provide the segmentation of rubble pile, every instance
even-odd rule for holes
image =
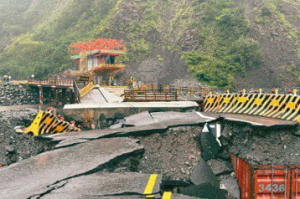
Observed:
[[[174,193],[178,193],[192,197],[213,199],[215,198],[222,199],[238,199],[240,194],[239,188],[230,161],[230,156],[226,148],[221,147],[214,136],[210,131],[206,132],[199,126],[183,126],[168,129],[164,132],[155,133],[148,136],[138,136],[137,138],[145,148],[145,152],[138,165],[137,171],[143,173],[158,173],[163,175],[162,190],[170,190]]]
[[[197,126],[184,126],[180,127],[172,128],[163,133],[156,133],[146,137],[142,136],[137,137],[145,148],[145,152],[143,157],[140,161],[138,168],[138,171],[142,171],[144,173],[163,173],[165,179],[174,180],[179,180],[188,181],[193,168],[197,165],[200,157],[200,149],[198,141],[198,132],[201,132],[201,127]]]
[[[230,152],[239,157],[245,160],[249,163],[253,165],[270,165],[272,164],[277,165],[296,164],[300,164],[300,153],[298,149],[300,148],[300,136],[296,134],[299,131],[295,128],[289,129],[267,129],[253,128],[238,124],[228,122],[225,124],[225,128],[222,133],[223,137],[223,142],[229,143],[228,148]]]
[[[37,113],[37,111],[33,109],[26,109],[28,110],[16,111],[10,111],[0,112],[0,163],[1,166],[5,166],[30,157],[51,149],[51,144],[46,141],[38,140],[32,136],[28,135],[21,134],[23,128],[29,126],[34,119]]]
[[[0,105],[5,106],[20,105],[33,104],[37,104],[39,103],[38,98],[38,93],[36,93],[29,89],[21,85],[0,85]]]

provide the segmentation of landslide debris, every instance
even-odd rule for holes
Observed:
[[[199,134],[201,131],[201,127],[197,126],[185,126],[181,127],[171,128],[163,133],[156,133],[149,136],[143,137],[137,137],[145,148],[145,152],[144,156],[140,162],[138,166],[138,170],[144,173],[159,173],[163,174],[165,179],[182,180],[188,181],[188,180],[193,168],[197,165],[200,157],[200,149],[198,139]]]
[[[225,124],[225,128],[223,134],[231,134],[229,141],[232,143],[229,146],[229,151],[232,153],[245,160],[249,163],[254,165],[257,164],[269,165],[273,164],[277,165],[292,164],[299,164],[300,160],[300,153],[298,149],[300,148],[300,136],[296,136],[297,128],[287,129],[277,129],[255,128],[251,128],[247,126],[229,122]]]
[[[37,113],[37,111],[33,109],[26,109],[28,110],[12,111],[6,111],[0,112],[0,163],[3,167],[11,164],[38,154],[45,151],[50,150],[53,145],[46,141],[38,140],[32,136],[16,133],[14,129],[17,127],[16,131],[18,131],[24,127],[28,127],[34,119]]]

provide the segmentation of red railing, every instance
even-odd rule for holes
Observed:
[[[29,79],[31,80],[27,80],[27,84],[29,85],[33,85],[40,86],[38,85],[44,86],[48,86],[65,87],[73,87],[73,80],[63,79],[51,79],[41,80]]]

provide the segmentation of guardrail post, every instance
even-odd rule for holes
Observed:
[[[39,111],[43,110],[42,109],[43,103],[43,87],[41,86],[39,86]]]

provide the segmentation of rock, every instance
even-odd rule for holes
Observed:
[[[14,129],[14,130],[21,129],[24,127],[22,126],[16,126]]]
[[[17,133],[21,133],[20,134],[24,133],[23,129],[15,129],[16,134]]]
[[[228,149],[224,149],[221,153],[218,153],[217,157],[224,160],[229,160],[230,159],[230,155],[228,151],[226,150]]]
[[[228,174],[232,172],[233,171],[232,167],[229,162],[223,160],[217,159],[212,159],[207,162],[207,163],[210,167],[215,175],[226,174]]]
[[[206,124],[202,131],[201,136],[201,148],[202,154],[201,152],[201,157],[206,161],[208,160],[216,157],[221,148],[219,144],[216,140],[216,139],[213,134],[209,131],[209,129]]]
[[[187,187],[180,188],[179,191],[181,194],[191,196],[200,198],[213,199],[226,199],[227,191],[223,190],[220,189],[216,187],[209,183],[203,183],[205,184],[195,185],[194,185]]]
[[[5,150],[10,153],[11,153],[15,152],[15,148],[13,146],[9,145],[5,147]]]
[[[207,164],[204,160],[200,158],[200,159],[197,166],[194,168],[191,174],[190,179],[195,185],[199,185],[204,183],[208,183],[213,185],[214,186],[219,187],[219,182],[217,178],[214,174],[210,167]]]
[[[229,195],[230,196],[236,199],[240,199],[240,192],[238,184],[236,179],[235,179],[231,177],[230,177],[226,179],[222,179],[220,183],[220,184],[224,186],[225,190],[227,190]]]

